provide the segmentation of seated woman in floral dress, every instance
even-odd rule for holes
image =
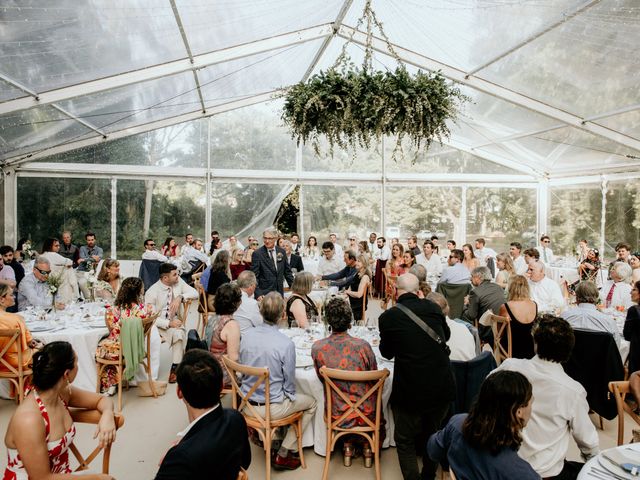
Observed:
[[[222,357],[226,354],[232,361],[238,361],[239,357],[240,337],[240,328],[238,323],[233,317],[233,315],[239,307],[242,301],[242,293],[239,287],[234,283],[223,283],[217,290],[214,302],[217,315],[217,319],[213,329],[210,345],[210,351],[219,362],[223,370],[224,382],[224,386],[228,387],[231,385],[228,373],[222,362]]]
[[[114,302],[121,284],[120,273],[120,265],[118,261],[114,259],[105,259],[97,278],[97,282],[94,288],[96,300],[98,299],[102,299],[108,302]]]
[[[318,377],[322,380],[319,371],[322,366],[329,368],[352,371],[369,371],[378,369],[375,355],[370,344],[365,340],[353,337],[347,332],[351,325],[353,316],[350,306],[343,298],[335,297],[330,300],[325,307],[325,317],[332,330],[331,336],[317,341],[313,344],[311,354]],[[345,466],[349,466],[354,453],[355,445],[360,441],[364,442],[363,451],[365,462],[371,462],[372,452],[370,446],[358,435],[354,435],[345,439],[343,446],[344,462]],[[363,382],[353,383],[345,381],[335,381],[336,385],[355,403],[367,393],[369,386]],[[339,419],[348,407],[344,401],[337,393],[332,391],[332,421]],[[375,422],[375,395],[371,395],[361,404],[361,411],[366,417]],[[365,421],[353,412],[342,422],[341,427],[348,428],[365,425]],[[384,437],[385,430],[381,421],[381,444]]]
[[[108,306],[105,313],[105,322],[109,331],[108,336],[99,342],[96,353],[96,358],[115,360],[119,359],[120,343],[120,320],[125,317],[138,317],[142,320],[143,325],[153,318],[151,305],[143,305],[144,284],[139,277],[128,277],[123,281],[113,306]],[[101,393],[107,393],[112,396],[115,392],[118,381],[115,366],[108,365],[103,369],[101,377]]]

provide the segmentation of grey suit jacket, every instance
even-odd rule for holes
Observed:
[[[501,306],[506,302],[505,292],[500,286],[486,279],[483,283],[473,289],[469,295],[469,303],[463,308],[462,318],[472,323],[479,318],[490,308],[497,316]]]

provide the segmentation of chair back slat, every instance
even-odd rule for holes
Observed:
[[[269,368],[252,367],[240,364],[232,360],[226,354],[223,358],[223,363],[229,374],[232,386],[233,394],[233,408],[241,412],[246,407],[251,412],[250,416],[254,417],[262,424],[264,429],[270,423],[269,372]],[[254,405],[249,402],[250,398],[263,383],[265,388],[265,413],[264,417],[258,413]],[[256,377],[256,381],[252,386],[247,393],[243,393],[238,380],[238,373],[245,377]]]
[[[512,357],[512,340],[511,323],[510,318],[496,315],[491,315],[490,317],[492,330],[494,335],[494,355],[498,366],[504,360]],[[500,340],[505,336],[507,340],[507,346],[505,349]]]
[[[0,337],[8,338],[9,339],[2,350],[0,352],[0,364],[12,374],[16,376],[21,375],[22,367],[22,350],[21,345],[17,345],[20,339],[21,333],[21,329],[4,329],[0,331]],[[15,345],[18,359],[18,366],[17,368],[10,364],[5,358],[6,353]]]
[[[69,448],[80,465],[73,471],[80,471],[87,470],[94,459],[99,455],[100,451],[103,451],[102,474],[109,474],[109,462],[111,445],[103,448],[99,446],[94,449],[88,456],[84,457],[73,442]],[[98,424],[101,418],[102,414],[97,410],[71,409],[70,413],[74,423],[79,423]],[[117,431],[124,423],[124,417],[120,414],[114,414],[114,421]]]
[[[609,390],[614,396],[616,403],[618,419],[618,432],[617,445],[619,446],[624,443],[624,434],[625,412],[630,416],[637,425],[640,425],[640,416],[626,403],[625,398],[627,394],[631,393],[628,381],[616,381],[612,382],[609,382],[608,386]]]

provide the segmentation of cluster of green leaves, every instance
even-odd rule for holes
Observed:
[[[440,142],[450,134],[446,121],[455,119],[459,105],[468,99],[458,88],[447,82],[439,72],[433,73],[419,71],[412,76],[405,68],[399,67],[393,72],[370,72],[365,69],[352,68],[343,70],[329,69],[289,88],[285,96],[282,118],[299,144],[310,142],[318,154],[320,137],[326,137],[332,152],[335,145],[345,149],[358,147],[369,148],[372,140],[380,141],[384,135],[395,136],[397,141],[393,154],[394,160],[398,152],[402,153],[402,140],[408,138],[415,154],[429,147],[436,138]]]

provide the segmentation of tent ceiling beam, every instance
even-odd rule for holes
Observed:
[[[104,138],[106,138],[106,133],[102,130],[83,119],[77,116],[55,103],[50,105],[53,108],[67,116],[86,127],[95,132],[99,134]]]
[[[603,174],[630,171],[636,169],[640,169],[640,160],[629,161],[620,161],[598,165],[597,170],[598,173]],[[553,170],[553,178],[560,178],[568,176],[573,176],[585,173],[585,167],[582,165],[578,165],[570,167],[558,168]]]
[[[497,55],[481,65],[474,68],[467,72],[467,76],[471,76],[493,64],[532,42],[579,15],[600,2],[602,0],[588,0],[571,11],[563,13],[559,19],[535,33],[509,49]]]
[[[414,66],[432,71],[440,71],[446,78],[522,107],[565,123],[569,125],[605,138],[630,148],[640,150],[640,141],[616,131],[588,121],[578,116],[508,89],[499,85],[474,76],[468,76],[464,71],[394,44],[394,49],[402,61]],[[339,36],[348,41],[353,33],[352,41],[357,44],[366,47],[367,43],[367,34],[345,25],[341,25]],[[373,50],[386,55],[389,53],[385,40],[374,37],[371,42]]]
[[[30,154],[6,158],[3,165],[17,165],[53,155],[80,148],[98,144],[107,141],[147,132],[181,123],[208,117],[217,114],[271,100],[275,94],[281,92],[281,90],[275,90],[250,96],[245,98],[222,104],[207,107],[206,114],[201,111],[197,111],[176,116],[157,121],[139,125],[109,133],[106,137],[102,136],[97,136],[82,140],[64,143],[60,145],[40,150]]]
[[[0,103],[0,115],[81,96],[93,94],[99,92],[189,71],[195,71],[209,66],[242,58],[265,52],[308,42],[331,35],[333,31],[330,23],[291,32],[203,54],[193,56],[193,63],[187,58],[169,62],[87,82],[57,89],[37,94],[37,99],[33,97],[24,97]]]

